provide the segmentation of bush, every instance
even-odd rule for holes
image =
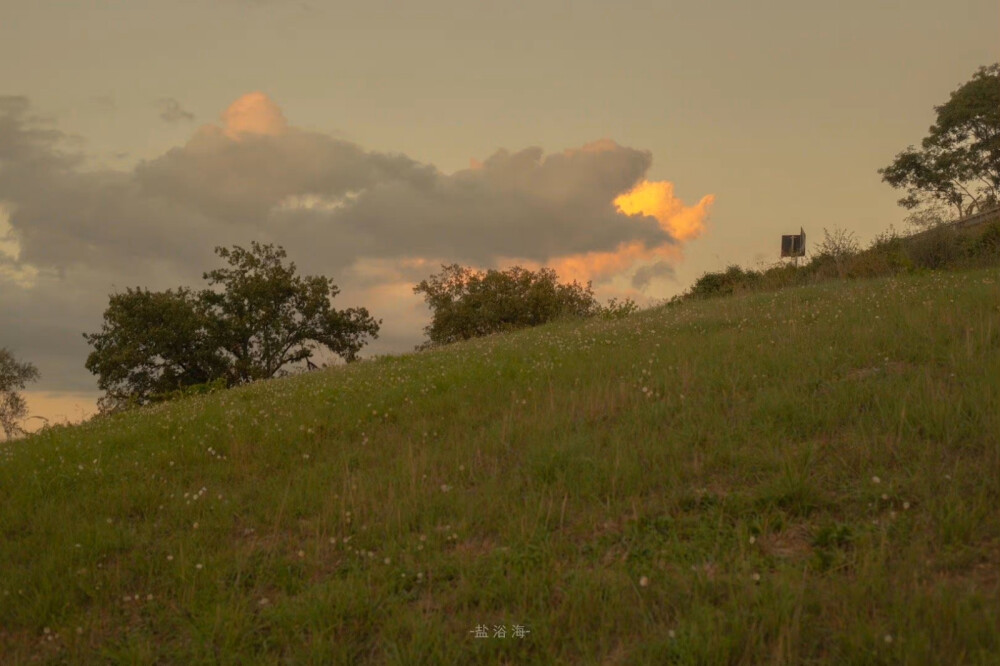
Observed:
[[[843,278],[847,276],[847,264],[850,258],[859,252],[860,247],[854,233],[836,227],[832,232],[824,228],[824,240],[817,246],[818,256],[828,257],[836,269],[838,277]]]
[[[961,240],[955,228],[950,225],[942,225],[911,238],[909,245],[909,256],[916,267],[928,269],[940,269],[954,263],[964,255]]]
[[[620,319],[628,316],[638,311],[639,307],[632,299],[626,298],[620,301],[616,298],[611,298],[606,305],[600,308],[600,315],[606,319]]]
[[[991,223],[987,227],[972,245],[972,249],[975,256],[982,257],[1000,259],[1000,218]]]
[[[562,316],[591,316],[602,311],[588,283],[585,287],[577,283],[559,284],[555,271],[543,268],[535,273],[518,266],[505,271],[491,270],[483,272],[453,264],[442,267],[442,272],[422,281],[414,289],[414,293],[422,293],[433,312],[432,323],[424,329],[432,346],[546,323]],[[616,308],[628,307],[624,302]],[[427,343],[417,348],[427,348]]]
[[[906,251],[904,238],[899,235],[891,226],[888,230],[876,236],[867,250],[851,257],[847,262],[846,270],[848,277],[874,277],[890,275],[911,270],[914,266]]]
[[[700,298],[729,295],[755,287],[761,279],[761,273],[748,269],[744,270],[739,265],[730,265],[724,272],[712,273],[706,273],[697,280],[691,289],[690,296]]]
[[[769,290],[774,289],[779,289],[792,286],[803,283],[808,274],[806,270],[792,263],[779,263],[763,271],[757,284],[760,288]]]

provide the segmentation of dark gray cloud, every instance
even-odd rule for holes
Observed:
[[[161,98],[157,101],[157,105],[160,110],[159,117],[164,121],[170,123],[175,123],[183,121],[195,121],[195,115],[188,111],[184,110],[178,101],[172,98]]]
[[[637,289],[645,289],[654,278],[667,278],[671,280],[675,279],[675,269],[673,265],[664,261],[659,261],[653,264],[642,266],[635,271],[632,278],[632,286]]]
[[[0,247],[0,308],[6,322],[0,329],[0,344],[15,348],[44,372],[44,389],[93,388],[94,381],[82,367],[88,350],[80,334],[97,330],[110,292],[134,285],[157,289],[180,285],[200,286],[201,272],[218,264],[212,247],[260,241],[283,244],[303,272],[329,274],[345,288],[341,305],[372,305],[373,313],[389,321],[396,315],[406,326],[386,323],[387,340],[419,340],[419,314],[426,311],[406,285],[438,270],[438,261],[488,266],[509,258],[539,261],[575,253],[612,252],[624,242],[660,247],[675,242],[653,217],[625,217],[610,202],[643,178],[651,165],[651,153],[604,141],[550,155],[535,147],[517,151],[500,150],[474,167],[450,175],[400,154],[374,152],[335,137],[288,127],[272,102],[257,116],[260,93],[221,126],[203,125],[186,144],[130,169],[91,168],[77,144],[35,113],[26,97],[0,96],[0,198],[8,217],[0,232],[16,242],[18,252]],[[669,269],[658,264],[637,277],[641,284]],[[176,103],[162,107],[177,121],[190,116]]]

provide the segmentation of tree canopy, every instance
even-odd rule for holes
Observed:
[[[952,208],[959,217],[996,206],[1000,198],[1000,62],[979,69],[969,81],[953,92],[947,102],[935,108],[937,118],[918,150],[912,146],[897,155],[892,164],[878,171],[885,182],[898,189],[905,189],[907,195],[898,201],[900,205],[910,209],[926,205],[942,204]]]
[[[211,287],[196,293],[186,288],[155,293],[138,288],[111,296],[101,332],[83,335],[94,348],[86,362],[86,368],[98,376],[98,386],[106,392],[100,404],[104,412],[129,404],[144,404],[161,400],[176,390],[221,381],[230,386],[274,377],[290,364],[310,359],[318,347],[324,347],[351,363],[362,347],[378,335],[380,322],[373,319],[365,308],[333,309],[331,301],[340,291],[327,276],[297,276],[295,263],[285,264],[286,252],[280,247],[253,242],[250,249],[217,247],[215,251],[229,265],[203,274]]]
[[[20,425],[21,420],[27,415],[27,408],[24,398],[20,395],[19,391],[25,388],[28,382],[36,380],[39,376],[38,370],[32,364],[25,362],[18,362],[10,351],[5,348],[0,348],[0,427],[4,432],[5,436],[9,439],[24,432]]]
[[[576,282],[561,285],[554,270],[543,268],[534,272],[517,266],[505,271],[491,270],[483,272],[455,264],[442,265],[442,271],[420,282],[414,289],[414,293],[422,293],[433,313],[432,322],[424,329],[431,344],[442,344],[514,329],[542,324],[564,315],[586,316],[596,314],[601,309],[594,297],[590,284],[583,286]]]

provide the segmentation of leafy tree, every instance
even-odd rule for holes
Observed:
[[[36,380],[39,375],[37,368],[31,364],[26,362],[22,363],[17,361],[9,350],[5,348],[0,348],[0,426],[8,439],[25,432],[19,423],[27,414],[26,404],[19,391],[25,388],[28,382]]]
[[[86,360],[86,368],[99,377],[97,386],[106,393],[98,403],[102,411],[112,411],[130,404],[146,404],[179,389],[208,382],[229,372],[229,364],[213,336],[216,326],[203,302],[187,288],[162,292],[152,292],[140,289],[128,289],[125,293],[112,295],[106,311],[101,332],[84,336],[94,349]]]
[[[195,293],[185,288],[158,293],[135,288],[111,297],[100,333],[83,335],[94,348],[85,366],[99,377],[99,387],[106,392],[100,403],[102,412],[166,399],[173,395],[188,393],[185,389],[223,382],[228,386],[274,377],[289,364],[309,359],[319,345],[351,362],[369,339],[377,337],[379,325],[364,308],[334,309],[330,302],[340,291],[328,277],[296,275],[295,263],[283,264],[286,254],[282,248],[253,242],[249,250],[237,246],[215,250],[229,265],[203,274],[211,288]]]
[[[211,284],[221,286],[223,291],[205,290],[200,299],[208,306],[215,339],[231,357],[234,384],[273,377],[283,366],[311,358],[315,344],[323,345],[349,362],[356,360],[357,354],[370,338],[377,337],[380,322],[375,321],[364,307],[339,311],[332,308],[331,301],[340,292],[331,279],[321,276],[297,277],[295,263],[282,264],[286,254],[283,248],[252,242],[252,250],[216,248],[216,253],[229,262],[229,268],[218,269],[204,274]]]
[[[953,209],[959,217],[995,206],[1000,200],[1000,62],[979,69],[970,80],[952,93],[948,102],[935,108],[937,119],[918,150],[912,146],[897,155],[892,164],[879,170],[883,180],[895,188],[904,188],[907,194],[898,204],[911,209],[923,205],[943,204]]]
[[[598,313],[600,309],[589,283],[585,287],[578,283],[560,284],[554,270],[544,268],[534,272],[518,266],[505,271],[491,270],[483,272],[453,264],[442,266],[442,271],[419,283],[414,289],[414,293],[422,293],[433,313],[432,322],[425,328],[430,344],[443,344],[509,330],[542,324],[564,315],[587,316]]]

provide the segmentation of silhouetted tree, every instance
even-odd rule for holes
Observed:
[[[25,432],[19,423],[27,414],[26,404],[19,391],[24,389],[28,382],[36,380],[39,375],[37,368],[30,363],[17,361],[9,350],[5,348],[0,348],[0,426],[8,439]]]
[[[111,411],[127,405],[153,403],[185,388],[224,380],[228,386],[274,377],[287,365],[311,358],[317,346],[323,346],[351,363],[370,338],[377,338],[380,322],[373,319],[365,308],[334,309],[330,302],[340,291],[328,277],[296,275],[295,263],[283,264],[286,254],[282,248],[253,242],[249,250],[237,246],[215,250],[229,265],[203,274],[212,288],[195,293],[185,288],[158,293],[137,289],[111,296],[101,332],[83,335],[94,348],[85,366],[98,377],[99,387],[106,392],[100,403],[102,411]]]
[[[892,164],[879,170],[883,180],[895,188],[906,188],[907,196],[899,200],[899,204],[907,208],[940,203],[953,208],[959,217],[997,205],[1000,200],[1000,62],[979,69],[969,81],[952,93],[948,102],[935,108],[937,119],[918,150],[911,146],[897,155]]]

